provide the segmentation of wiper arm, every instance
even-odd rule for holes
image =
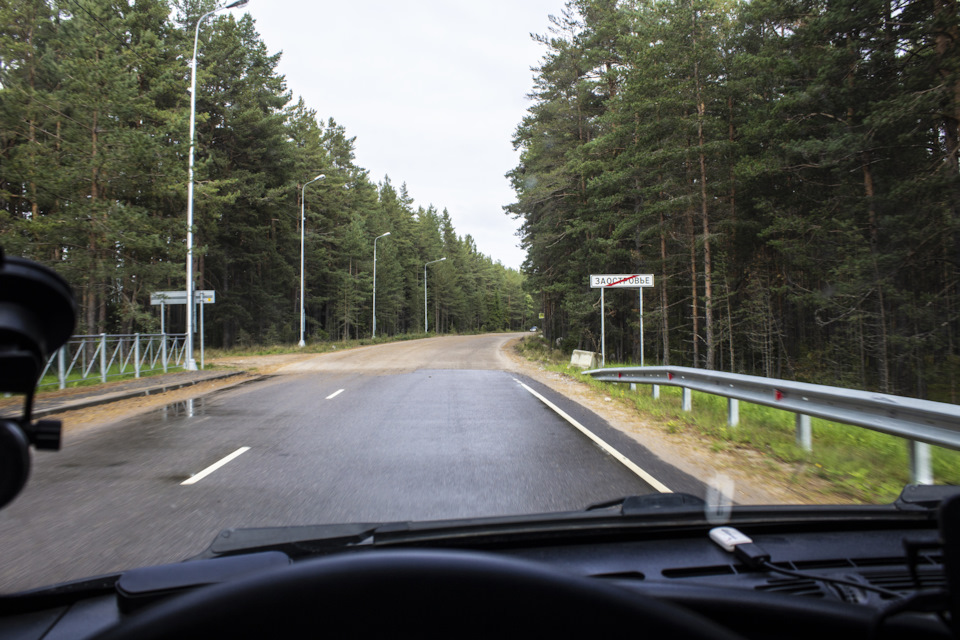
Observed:
[[[937,510],[944,501],[955,495],[960,495],[960,487],[948,485],[906,485],[894,503],[899,510],[910,511],[922,510],[924,511]]]

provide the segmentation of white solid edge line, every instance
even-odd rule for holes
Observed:
[[[339,390],[326,397],[327,400],[330,400],[336,397],[344,391],[344,389],[339,389]]]
[[[518,384],[545,404],[573,426],[593,441],[605,451],[620,462],[659,492],[664,493],[673,493],[670,489],[589,430],[549,400],[519,380],[515,379]]]
[[[205,469],[182,482],[181,485],[192,485],[215,471],[249,450],[251,447],[242,447]]]

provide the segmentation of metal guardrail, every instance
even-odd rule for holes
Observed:
[[[659,397],[659,386],[673,386],[682,388],[682,410],[692,411],[691,391],[698,391],[728,398],[728,424],[735,427],[739,422],[739,400],[796,413],[796,435],[798,445],[809,451],[812,447],[811,416],[857,426],[907,439],[913,483],[933,484],[929,444],[960,450],[960,406],[952,404],[829,386],[683,367],[623,367],[590,370],[585,373],[600,381],[653,385],[653,396]]]
[[[41,381],[52,371],[56,371],[57,381],[38,384],[38,388],[56,385],[62,390],[69,381],[99,378],[102,383],[111,377],[127,375],[132,371],[138,379],[141,373],[162,370],[183,365],[185,350],[185,334],[110,334],[74,336],[50,357],[40,377]]]

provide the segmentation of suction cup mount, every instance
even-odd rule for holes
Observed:
[[[23,413],[19,418],[0,418],[0,508],[12,501],[22,489],[29,475],[30,465],[29,445],[39,449],[58,450],[60,445],[61,425],[59,421],[42,420],[34,423],[31,416],[35,390],[48,358],[68,340],[74,329],[76,318],[76,304],[71,289],[64,279],[50,269],[27,259],[4,256],[0,248],[0,391],[25,394]]]

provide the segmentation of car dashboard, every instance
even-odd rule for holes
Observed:
[[[513,552],[522,557],[613,584],[641,595],[666,600],[697,612],[748,638],[809,638],[811,633],[844,630],[844,637],[869,637],[880,617],[896,599],[869,589],[874,586],[908,597],[922,591],[944,590],[947,583],[941,556],[929,531],[897,528],[786,532],[773,527],[742,527],[743,531],[770,553],[776,567],[801,575],[785,575],[744,565],[701,533],[664,539],[621,542],[613,544],[553,547]],[[894,637],[952,637],[941,621],[930,613],[889,618],[883,625]],[[904,541],[915,542],[931,550],[917,554],[916,562],[907,562]],[[863,584],[861,588],[833,580]]]
[[[386,540],[317,551],[308,545],[283,546],[146,568],[0,599],[0,637],[19,640],[198,636],[225,629],[222,614],[239,620],[230,634],[248,637],[277,631],[281,636],[316,618],[329,630],[348,620],[363,620],[352,635],[376,635],[383,632],[470,635],[543,630],[598,632],[613,619],[616,627],[633,616],[640,625],[653,616],[650,637],[698,637],[698,630],[687,627],[691,620],[702,620],[701,637],[806,638],[821,631],[849,638],[950,638],[949,616],[941,612],[949,581],[934,519],[919,517],[904,519],[744,521],[736,526],[769,553],[771,565],[794,576],[748,565],[710,540],[708,525],[584,526],[561,530],[538,529],[535,535],[507,535],[503,531],[414,536],[414,540]],[[606,609],[606,599],[629,610]],[[569,593],[567,581],[587,591]],[[256,604],[273,595],[279,600],[272,604]],[[922,595],[928,593],[938,606],[926,604]],[[356,619],[354,610],[361,605],[365,613]]]

